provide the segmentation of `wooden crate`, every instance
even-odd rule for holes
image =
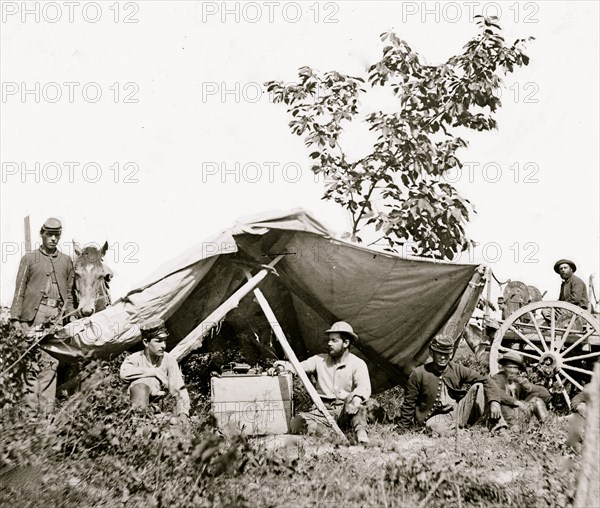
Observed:
[[[211,400],[213,413],[220,428],[230,430],[234,425],[247,435],[285,434],[290,432],[290,422],[293,410],[292,397],[293,393],[292,376],[289,372],[275,376],[249,375],[234,375],[211,378]]]

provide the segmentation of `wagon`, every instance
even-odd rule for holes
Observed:
[[[541,296],[536,289],[517,282],[508,285],[504,292],[507,304],[518,307],[504,318],[491,343],[489,362],[491,375],[497,373],[499,369],[498,361],[504,353],[513,350],[520,354],[529,370],[555,393],[561,393],[570,408],[571,396],[581,390],[591,379],[595,364],[600,358],[600,326],[597,314],[593,312],[593,303],[588,310],[563,301],[541,301]],[[590,280],[590,296],[593,296],[593,280]]]

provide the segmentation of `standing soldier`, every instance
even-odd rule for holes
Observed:
[[[31,328],[50,320],[59,321],[65,313],[73,312],[73,295],[74,271],[71,258],[57,250],[57,245],[61,235],[62,225],[58,219],[49,218],[43,225],[40,231],[42,246],[37,250],[26,254],[21,258],[11,310],[11,321],[15,329],[27,333]],[[50,410],[53,405],[56,393],[57,370],[58,360],[42,350],[39,373],[28,380],[30,392],[26,397],[26,403],[33,410]]]

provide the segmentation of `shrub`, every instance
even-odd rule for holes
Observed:
[[[16,332],[8,322],[0,322],[0,409],[3,413],[16,410],[20,404],[27,389],[27,378],[39,371],[40,349],[35,343],[36,339],[27,336],[20,332]]]

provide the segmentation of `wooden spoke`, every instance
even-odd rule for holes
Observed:
[[[576,360],[580,360],[590,358],[600,357],[600,350],[599,352],[595,352],[577,356],[571,357],[563,358],[563,362],[568,362]]]
[[[529,310],[528,315],[529,317],[534,326],[537,333],[540,338],[540,340],[544,349],[544,351],[548,352],[549,350],[545,341],[544,338],[543,334],[535,318],[534,314],[530,311]]]
[[[583,335],[568,348],[564,351],[562,353],[563,357],[564,356],[576,347],[582,342],[588,338],[593,334],[594,330],[592,329]]]
[[[589,376],[590,376],[594,373],[590,370],[587,370],[576,367],[571,366],[567,365],[563,365],[561,370],[564,369],[585,374]]]
[[[533,342],[513,326],[511,326],[510,329],[512,331],[531,347],[541,355],[543,354],[543,351],[538,348]]]
[[[556,312],[554,307],[551,307],[551,313],[550,334],[550,339],[551,349],[554,350],[555,346],[556,323]]]
[[[533,354],[521,351],[518,351],[519,355],[534,359],[534,360],[539,361],[540,357],[538,356],[533,355]],[[506,352],[514,351],[516,350],[512,349],[499,345],[501,346],[498,347],[499,351]]]
[[[560,343],[555,350],[560,351],[566,342],[566,340],[576,320],[577,316],[573,314],[565,331],[561,339]]]
[[[489,361],[490,371],[492,375],[500,370],[499,361],[504,353],[516,350],[530,363],[539,362],[541,358],[550,357],[555,363],[556,372],[552,373],[552,380],[557,372],[561,372],[560,381],[570,382],[574,388],[583,385],[592,373],[586,362],[600,361],[600,351],[595,346],[600,344],[597,339],[600,335],[600,327],[598,321],[588,311],[567,302],[559,301],[536,301],[525,305],[508,316],[497,331],[491,345]],[[535,315],[542,310],[547,322],[539,322]],[[582,331],[578,325],[580,319],[585,324]],[[567,393],[564,398],[568,400]]]
[[[561,372],[566,379],[568,380],[575,386],[581,390],[583,389],[582,385],[568,374],[561,369]]]
[[[555,376],[562,388],[562,392],[565,399],[570,410],[571,406],[571,400],[564,386],[564,383],[558,373]]]

